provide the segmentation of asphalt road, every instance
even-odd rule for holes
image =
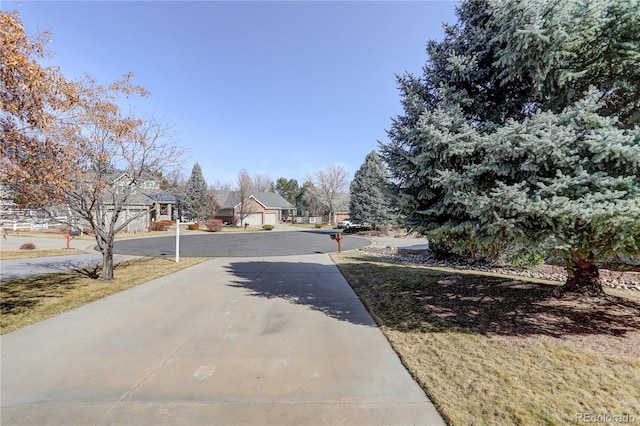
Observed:
[[[330,238],[330,234],[336,231],[317,231],[305,230],[290,232],[273,232],[223,233],[205,233],[184,235],[180,237],[180,255],[187,257],[244,257],[283,256],[337,252],[337,243]],[[160,237],[117,241],[114,247],[114,252],[120,254],[142,256],[175,256],[176,241],[175,236]],[[342,250],[354,249],[368,245],[372,242],[365,238],[343,235],[342,243]]]

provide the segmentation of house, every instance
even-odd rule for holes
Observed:
[[[107,218],[111,217],[115,209],[119,211],[118,224],[128,222],[123,231],[136,233],[150,230],[153,222],[160,220],[173,220],[178,217],[179,199],[171,194],[162,191],[158,180],[150,176],[146,176],[138,182],[134,182],[127,172],[116,172],[106,179],[110,189],[103,192],[98,204],[102,206],[97,209],[96,213],[103,211]]]
[[[174,220],[178,217],[179,199],[173,195],[162,191],[160,188],[160,182],[149,176],[137,184],[132,184],[130,179],[127,173],[123,173],[114,180],[115,194],[122,194],[126,191],[128,192],[120,215],[119,222],[124,222],[133,216],[137,217],[132,222],[127,225],[126,232],[136,232],[150,229],[153,222],[161,220]],[[108,206],[110,204],[107,197],[105,204]]]
[[[337,193],[334,202],[334,209],[335,207],[334,215],[334,219],[336,223],[339,221],[346,219],[350,217],[350,193]]]
[[[116,208],[119,212],[118,225],[130,220],[125,229],[126,232],[139,232],[149,230],[153,222],[159,220],[171,220],[178,217],[179,199],[171,194],[162,191],[158,180],[149,175],[136,184],[126,172],[115,172],[107,175],[105,181],[109,187],[96,199],[71,198],[71,202],[79,202],[76,206],[69,207],[64,205],[50,207],[43,209],[18,209],[13,200],[13,194],[0,182],[0,220],[28,221],[43,220],[49,222],[51,215],[55,213],[58,222],[80,228],[90,226],[86,220],[78,219],[78,211],[82,210],[87,206],[93,206],[96,213],[103,211],[108,219]],[[87,184],[92,185],[89,178]],[[90,190],[87,194],[93,195]]]
[[[275,224],[285,221],[289,218],[295,216],[296,208],[281,196],[274,192],[258,192],[252,193],[242,201],[239,191],[218,191],[218,198],[219,208],[215,216],[215,218],[227,223],[240,225],[240,220],[251,226],[260,226],[266,224]]]
[[[304,187],[296,197],[296,205],[300,207],[300,214],[304,217],[316,216],[318,217],[323,216],[321,220],[327,222],[334,223],[347,218],[350,216],[349,208],[350,202],[350,193],[336,193],[332,200],[333,211],[328,213],[328,201],[323,198],[323,193],[319,191],[314,191],[308,192],[308,188]],[[329,213],[333,213],[330,218]]]

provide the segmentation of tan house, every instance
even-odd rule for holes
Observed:
[[[241,200],[240,193],[235,191],[220,191],[218,194],[218,202],[220,206],[216,214],[215,218],[227,223],[232,224],[241,225],[240,221],[251,226],[261,226],[267,224],[273,225],[285,221],[289,218],[295,216],[296,208],[281,196],[273,192],[256,192]]]
[[[178,215],[178,209],[179,199],[171,194],[161,191],[159,182],[152,178],[148,178],[137,184],[131,184],[131,178],[125,173],[121,173],[114,181],[114,193],[107,194],[103,201],[108,210],[113,208],[113,204],[123,202],[118,224],[132,219],[125,228],[125,232],[137,232],[149,230],[153,222],[160,220],[175,220]]]

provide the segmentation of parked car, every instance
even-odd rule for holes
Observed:
[[[343,228],[347,229],[352,228],[360,228],[364,226],[362,223],[353,220],[349,218],[343,220],[338,222],[336,226],[338,228]]]
[[[348,228],[350,227],[352,223],[350,218],[347,218],[337,222],[336,227],[340,229],[343,228]]]

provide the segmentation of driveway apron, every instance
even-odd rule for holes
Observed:
[[[258,424],[263,425],[336,424],[444,424],[429,400],[403,366],[376,325],[327,254],[293,256],[211,260],[2,336],[1,392],[2,400],[1,424],[44,425],[165,425]]]

